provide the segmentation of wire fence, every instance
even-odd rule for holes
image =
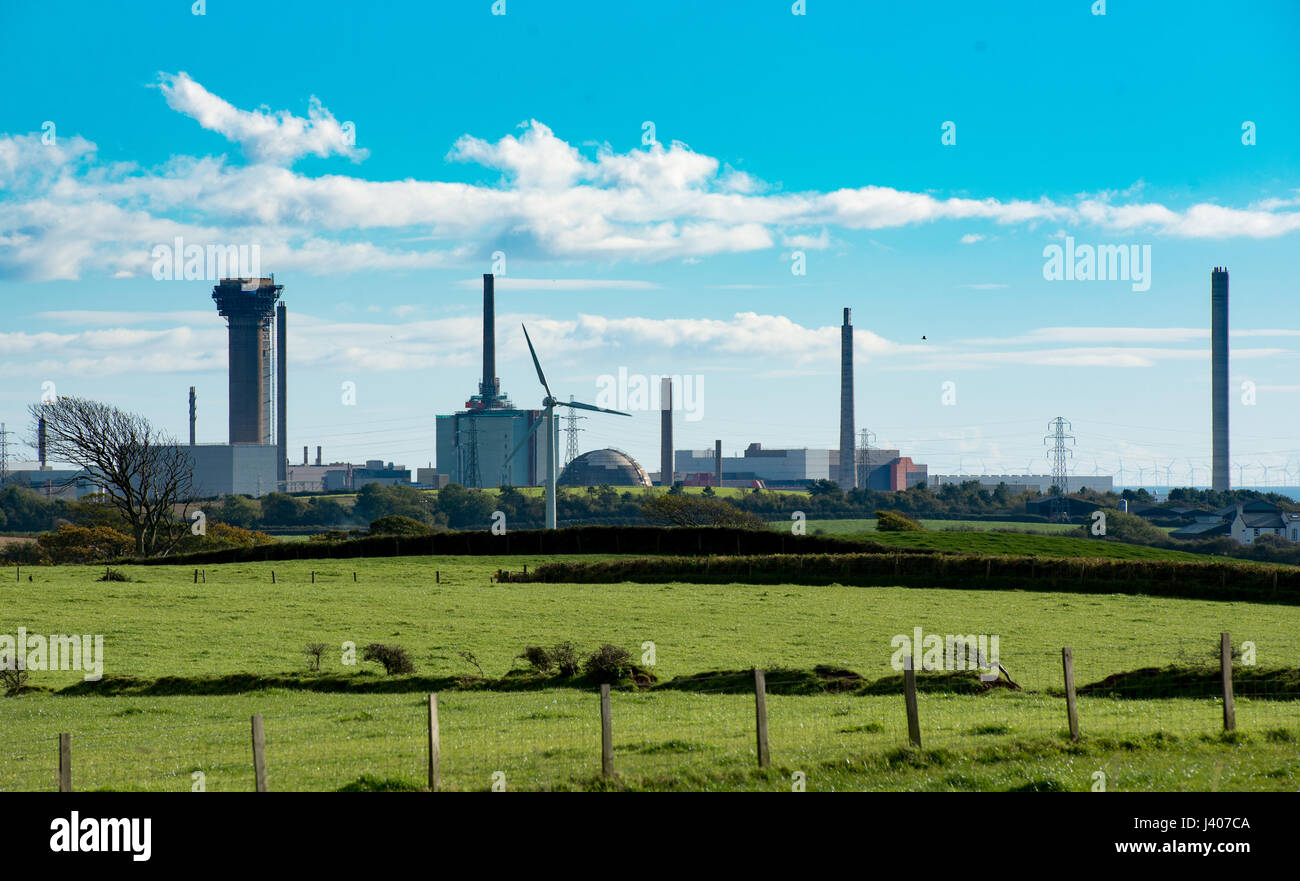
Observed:
[[[753,773],[764,750],[786,777],[909,750],[987,750],[1028,741],[1072,743],[1062,651],[1018,653],[992,681],[981,681],[980,671],[947,669],[946,655],[920,651],[914,677],[899,673],[870,680],[827,668],[799,677],[768,670],[760,702],[753,674],[701,675],[685,686],[613,690],[608,720],[602,718],[599,694],[576,688],[447,691],[437,695],[437,787],[446,790],[568,789],[598,787],[611,764],[618,785],[652,789],[763,788],[764,778]],[[423,694],[302,693],[281,690],[235,696],[138,698],[54,698],[22,719],[11,713],[0,755],[0,789],[35,790],[60,788],[58,733],[71,734],[71,789],[247,791],[255,787],[251,715],[262,717],[267,787],[272,790],[422,789],[431,787],[429,698]],[[1223,640],[1207,639],[1156,644],[1071,646],[1077,724],[1082,741],[1133,745],[1152,738],[1300,740],[1300,641],[1227,644],[1231,688],[1225,688]],[[610,749],[604,751],[602,733],[608,724]]]

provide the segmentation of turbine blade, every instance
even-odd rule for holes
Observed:
[[[545,412],[533,424],[525,436],[507,458],[504,464],[508,465],[519,452],[527,447],[528,442],[545,420]]]
[[[545,377],[525,326],[521,324],[532,359],[535,366],[538,377],[546,392],[548,399],[553,398]]]
[[[556,405],[566,406],[578,409],[631,417],[631,414],[624,412],[610,409],[602,408],[593,405],[572,401],[556,401]]]

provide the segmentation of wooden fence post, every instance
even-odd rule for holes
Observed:
[[[765,674],[762,669],[756,667],[754,671],[756,710],[756,731],[758,764],[761,769],[769,765],[769,748],[765,685]]]
[[[60,733],[58,737],[59,747],[59,759],[58,776],[60,792],[71,792],[71,756],[70,733]]]
[[[440,735],[436,693],[429,693],[428,700],[428,777],[429,788],[431,792],[440,792]]]
[[[1063,647],[1062,652],[1062,657],[1069,729],[1071,741],[1078,741],[1080,736],[1079,729],[1073,663],[1071,647]]]
[[[193,574],[193,583],[198,584],[199,582],[199,571],[196,567]]]
[[[277,583],[276,582],[276,578],[275,571],[271,569],[271,579],[273,584]]]
[[[315,584],[315,577],[316,573],[313,569],[311,572],[311,583]]]
[[[263,719],[261,714],[251,716],[253,754],[255,775],[255,787],[257,792],[268,792],[265,755],[265,741]]]
[[[1220,649],[1223,697],[1223,719],[1225,732],[1235,731],[1235,712],[1233,692],[1232,669],[1232,645],[1229,632],[1222,632]]]
[[[608,778],[614,775],[612,732],[612,718],[610,698],[610,684],[602,684],[600,691],[600,706],[602,737],[601,761],[602,771],[602,776]]]
[[[904,656],[904,677],[905,699],[908,723],[909,739],[912,745],[919,749],[922,745],[920,732],[915,675],[911,656]]]

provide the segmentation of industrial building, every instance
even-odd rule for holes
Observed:
[[[36,463],[16,462],[6,464],[5,470],[0,473],[0,487],[13,485],[31,490],[49,498],[58,498],[73,500],[98,492],[98,488],[91,482],[88,473],[79,469],[58,469]]]
[[[750,443],[741,456],[719,457],[717,448],[710,450],[682,450],[675,453],[675,470],[684,481],[694,485],[710,485],[716,480],[718,457],[721,463],[721,485],[753,485],[756,480],[769,488],[801,488],[817,480],[832,480],[838,483],[837,476],[842,474],[840,450],[803,448],[783,449],[764,449],[760,443]],[[871,489],[901,490],[927,482],[927,466],[915,463],[909,458],[900,456],[898,450],[873,450],[867,484]]]
[[[259,497],[278,489],[277,471],[278,447],[267,444],[182,444],[176,446],[188,456],[192,470],[192,496],[197,499],[215,498],[228,495],[244,495]]]
[[[649,475],[639,463],[629,455],[617,449],[599,449],[582,454],[569,463],[557,479],[557,486],[570,486],[648,487],[652,485]]]
[[[971,481],[978,482],[983,489],[993,490],[1003,483],[1012,493],[1034,492],[1046,495],[1050,492],[1054,479],[1052,475],[1002,474],[986,475],[932,475],[929,484],[930,488],[936,491],[945,484],[960,484]],[[1112,492],[1114,478],[1110,476],[1077,476],[1071,475],[1068,479],[1068,489],[1072,493],[1082,490],[1090,490],[1100,493]]]
[[[196,498],[209,498],[235,494],[259,496],[288,486],[287,442],[287,310],[284,302],[278,302],[284,286],[275,283],[274,278],[228,278],[220,280],[211,293],[219,314],[228,320],[228,444],[200,444],[196,442],[197,397],[194,387],[189,392],[190,444],[178,446],[189,456],[193,469],[193,491]]]
[[[486,273],[483,277],[483,365],[478,394],[466,401],[465,410],[436,417],[436,470],[451,482],[473,488],[511,486],[536,486],[545,480],[545,468],[550,445],[558,440],[558,419],[529,437],[525,451],[511,459],[512,452],[523,442],[542,411],[517,409],[502,391],[499,378],[495,376],[494,276]]]

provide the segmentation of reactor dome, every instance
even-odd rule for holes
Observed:
[[[557,479],[557,486],[610,486],[614,487],[651,486],[651,482],[643,467],[627,454],[615,449],[599,449],[582,454],[567,465]]]

